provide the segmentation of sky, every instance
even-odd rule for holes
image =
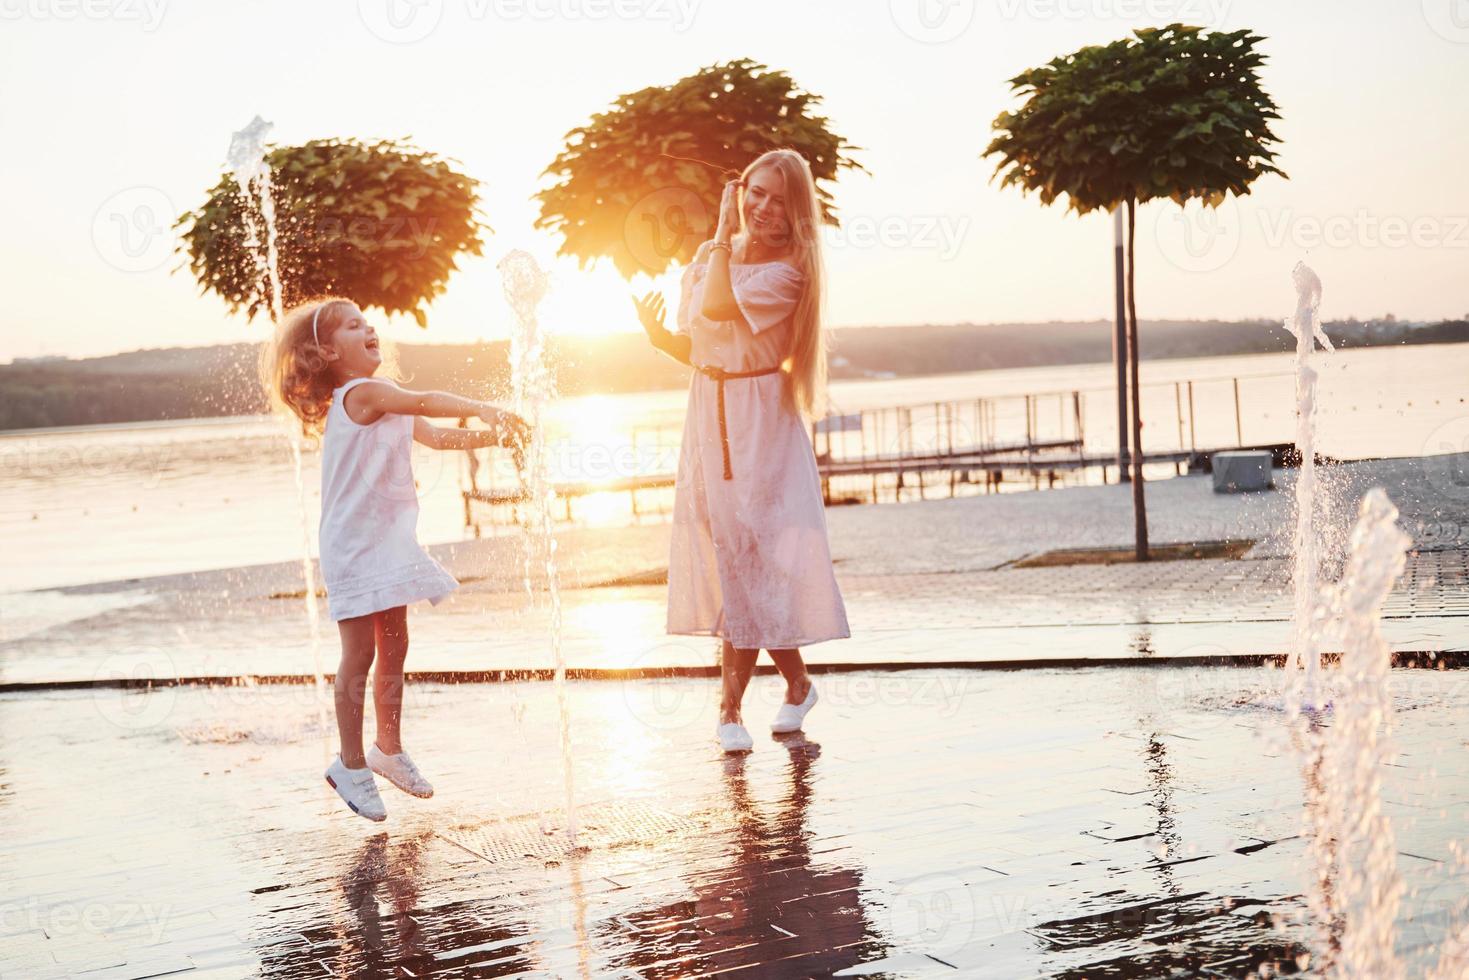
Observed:
[[[0,175],[4,188],[0,362],[31,356],[86,356],[147,347],[192,346],[266,337],[269,324],[248,321],[199,289],[173,253],[172,217],[199,204],[222,170],[231,133],[261,114],[284,144],[331,136],[402,138],[456,160],[483,183],[482,209],[491,227],[483,257],[464,260],[422,331],[406,319],[381,320],[389,336],[401,341],[457,342],[507,337],[510,323],[494,263],[513,247],[529,250],[554,274],[542,321],[562,333],[637,329],[627,294],[652,287],[671,291],[673,276],[626,285],[606,264],[587,270],[555,257],[558,239],[533,229],[542,174],[567,133],[627,91],[672,82],[705,66],[745,56],[786,72],[811,93],[870,173],[846,173],[831,187],[844,227],[828,233],[829,319],[833,327],[1108,318],[1113,308],[1110,216],[1077,217],[990,181],[994,162],[981,159],[996,114],[1015,105],[1006,80],[1059,54],[1172,20],[1265,34],[1263,83],[1281,108],[1279,162],[1291,179],[1262,178],[1251,195],[1212,214],[1156,202],[1139,211],[1138,311],[1141,318],[1282,318],[1293,310],[1292,265],[1305,258],[1325,283],[1322,316],[1432,320],[1469,314],[1469,200],[1463,176],[1469,133],[1469,0],[508,0],[0,0]]]

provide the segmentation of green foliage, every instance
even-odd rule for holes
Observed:
[[[995,173],[1004,175],[1000,186],[1018,185],[1025,192],[1036,191],[1047,206],[1063,193],[1076,213],[1165,197],[1181,204],[1194,197],[1217,207],[1226,193],[1248,194],[1251,182],[1267,172],[1286,176],[1275,165],[1269,121],[1279,118],[1256,73],[1265,58],[1254,49],[1262,38],[1245,30],[1204,34],[1200,28],[1177,25],[1135,31],[1135,37],[1081,49],[1009,80],[1013,91],[1028,98],[1017,111],[1001,113],[992,124],[997,133],[983,155],[1000,157]]]
[[[333,139],[271,149],[268,155],[277,217],[279,262],[284,307],[324,294],[337,294],[390,313],[411,313],[422,327],[426,325],[425,304],[441,293],[460,253],[481,255],[480,223],[476,210],[478,184],[438,157],[392,141],[371,143]],[[249,216],[259,219],[259,199],[253,192],[247,206],[232,173],[225,172],[201,208],[180,216],[181,246],[201,290],[217,292],[234,310],[245,309],[250,317],[270,307],[269,284],[259,270],[257,257],[264,249],[249,242]]]
[[[652,87],[618,97],[611,107],[567,134],[565,147],[545,172],[558,182],[537,195],[542,210],[535,226],[558,231],[564,238],[558,254],[576,256],[583,267],[600,257],[608,257],[625,278],[640,272],[655,276],[673,264],[688,262],[714,230],[722,186],[761,153],[776,148],[793,148],[809,162],[825,222],[837,224],[830,193],[820,182],[834,180],[840,168],[864,169],[844,152],[855,148],[829,129],[827,118],[810,114],[821,98],[799,90],[788,74],[745,59],[707,67],[668,86]]]

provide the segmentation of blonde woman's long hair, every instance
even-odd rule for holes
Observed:
[[[825,413],[829,340],[822,322],[824,283],[824,269],[820,236],[821,214],[809,165],[799,153],[789,148],[765,152],[744,169],[741,180],[748,182],[757,171],[769,167],[782,177],[784,188],[784,204],[791,235],[790,263],[804,276],[804,289],[793,315],[790,346],[782,368],[789,407],[807,418],[817,418]],[[741,231],[745,233],[743,201],[740,210]]]

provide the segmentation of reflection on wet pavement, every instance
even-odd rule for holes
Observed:
[[[580,834],[574,845],[564,835],[554,697],[548,683],[409,687],[404,737],[440,794],[423,802],[384,787],[390,822],[376,826],[346,813],[319,777],[329,749],[315,723],[310,689],[289,685],[0,695],[0,868],[5,876],[0,975],[357,977],[591,977],[1234,976],[1299,971],[1306,933],[1301,773],[1271,699],[1272,671],[1229,669],[828,674],[806,736],[758,739],[748,758],[724,758],[713,744],[713,682],[686,680],[572,683]],[[1382,775],[1406,888],[1397,941],[1413,976],[1438,955],[1469,881],[1452,856],[1469,804],[1468,693],[1460,672],[1395,671],[1397,757]],[[779,702],[779,684],[760,678],[751,690],[746,716],[756,731]]]
[[[808,650],[809,661],[820,664],[999,663],[1155,658],[1217,658],[1279,653],[1291,648],[1289,565],[1282,558],[893,575],[852,575],[838,570],[855,636]],[[221,573],[181,580],[157,591],[27,593],[21,597],[52,617],[10,641],[0,632],[0,684],[178,677],[299,676],[310,673],[312,661],[299,600],[270,600],[271,574]],[[415,618],[412,672],[547,669],[550,614],[546,608],[528,608],[524,590],[500,591],[503,582],[470,583],[438,608]],[[665,635],[666,589],[661,586],[571,589],[563,593],[563,650],[571,668],[598,670],[712,665],[715,649],[709,640]],[[1384,610],[1383,633],[1393,649],[1417,652],[1469,649],[1469,548],[1416,553]],[[281,570],[283,581],[300,575],[297,568]]]

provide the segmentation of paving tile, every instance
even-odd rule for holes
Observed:
[[[547,682],[410,686],[406,735],[439,795],[423,802],[384,788],[391,820],[374,826],[345,812],[320,777],[332,750],[308,686],[0,693],[0,858],[8,904],[0,929],[0,975],[122,974],[188,962],[188,976],[754,976],[1249,976],[1268,963],[1290,968],[1306,940],[1298,924],[1313,875],[1303,829],[1303,771],[1277,707],[1279,673],[1251,668],[1058,668],[827,673],[805,737],[780,742],[760,734],[750,758],[724,759],[711,741],[717,689],[711,679],[570,682],[572,773],[584,834],[567,838],[555,693]],[[1041,658],[1131,650],[1136,657],[1175,656],[1199,644],[1255,649],[1289,640],[1280,612],[1285,566],[1278,549],[1246,562],[1119,570],[996,570],[972,553],[974,504],[936,501],[891,518],[931,552],[909,557],[875,539],[873,557],[842,543],[835,525],[893,537],[861,516],[836,518],[833,531],[859,637],[816,656],[851,666],[880,659]],[[1450,858],[1469,818],[1469,673],[1401,669],[1392,673],[1394,758],[1378,771],[1405,893],[1396,933],[1411,974],[1440,950],[1469,885]],[[104,644],[145,661],[168,623],[173,667],[301,671],[306,656],[293,610],[258,596],[235,603],[201,600],[199,580],[177,581],[170,596],[0,647],[0,679],[35,670],[90,677]],[[543,615],[482,580],[414,634],[430,665],[515,664],[542,653]],[[569,590],[568,648],[576,664],[617,665],[661,630],[661,589]],[[1395,642],[1465,643],[1465,555],[1446,549],[1417,555],[1390,606]],[[1178,517],[1186,485],[1161,510],[1169,525],[1203,532],[1239,517],[1238,502],[1209,502],[1196,522]],[[756,731],[780,700],[779,682],[758,678],[746,708]],[[660,662],[712,663],[708,643],[653,650]],[[102,911],[99,929],[59,928],[89,909]],[[607,639],[607,612],[618,612],[625,636]],[[1034,505],[1007,504],[984,512],[1015,515]],[[177,620],[190,601],[199,619]]]

